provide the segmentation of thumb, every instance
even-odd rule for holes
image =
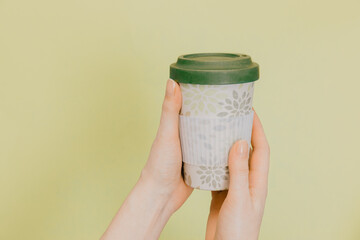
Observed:
[[[249,166],[248,162],[249,156],[249,147],[247,141],[243,140],[238,140],[232,147],[229,153],[229,172],[230,176],[229,189],[229,194],[232,194],[232,192],[238,192],[238,191],[242,192],[246,191],[249,192]]]
[[[159,129],[158,130],[156,138],[163,140],[171,140],[179,137],[179,133],[178,126],[179,118],[179,114],[181,106],[181,93],[179,85],[172,79],[168,79],[167,82],[165,96],[162,106],[162,110]]]

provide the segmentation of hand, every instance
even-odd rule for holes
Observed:
[[[191,193],[193,189],[185,184],[181,174],[182,162],[182,158],[179,135],[179,112],[181,108],[182,98],[179,85],[174,81],[170,79],[167,82],[165,98],[162,107],[162,111],[159,128],[155,139],[152,145],[149,157],[138,181],[114,218],[112,222],[102,237],[102,239],[129,239],[133,240],[140,239],[157,239],[166,223],[172,214],[181,206]]]
[[[180,207],[193,191],[193,188],[186,185],[181,175],[182,161],[182,157],[179,134],[179,113],[181,108],[182,100],[181,91],[179,85],[173,80],[169,79],[167,83],[165,98],[162,107],[162,111],[159,128],[151,149],[150,155],[145,167],[142,171],[141,177],[146,181],[152,182],[158,189],[161,194],[165,195],[169,198],[168,202],[170,209],[174,212]]]
[[[260,121],[256,113],[254,113],[252,136],[252,142],[253,150],[249,152],[249,147],[246,141],[242,140],[235,143],[229,153],[229,166],[230,182],[228,191],[212,192],[212,200],[207,224],[206,239],[237,240],[249,240],[258,239],[259,232],[264,210],[267,193],[268,172],[269,166],[270,150]],[[250,154],[250,162],[248,160]]]

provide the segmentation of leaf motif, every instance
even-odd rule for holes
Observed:
[[[226,106],[225,109],[230,110],[234,109],[233,108],[232,106]]]
[[[240,105],[240,109],[242,109],[244,107],[245,103],[245,101],[243,101]]]
[[[232,95],[233,93],[233,97],[234,99],[238,99],[238,94],[234,89]]]
[[[193,102],[191,106],[191,110],[194,110],[196,107],[197,106],[195,102]]]
[[[192,186],[190,185],[192,185],[191,176],[189,174],[188,179],[188,185]]]
[[[225,101],[227,104],[231,104],[231,100],[227,98],[226,97]]]
[[[238,108],[239,105],[237,101],[234,100],[233,102],[233,106],[236,108]]]
[[[216,182],[213,178],[212,183],[212,185],[215,189],[216,187]]]
[[[201,175],[200,179],[204,179],[206,176],[207,175]]]
[[[223,172],[220,170],[216,170],[215,173],[219,175],[221,175]]]
[[[196,173],[200,174],[200,175],[204,173],[200,170],[197,170]]]
[[[226,112],[221,112],[216,115],[219,117],[223,117],[228,115],[228,113]]]
[[[243,100],[246,96],[246,92],[243,92],[242,97]]]
[[[183,95],[186,97],[191,97],[195,94],[192,92],[187,92]]]
[[[207,176],[206,181],[206,183],[209,183],[211,179],[211,176]]]
[[[201,97],[201,95],[197,94],[199,95],[194,96],[193,100],[194,99],[195,100],[199,100]]]
[[[204,166],[199,166],[200,169],[205,171],[206,170],[208,169]]]
[[[249,104],[251,100],[251,98],[248,98],[246,102],[246,104]]]
[[[184,105],[189,105],[192,101],[189,99],[188,99],[184,101]]]

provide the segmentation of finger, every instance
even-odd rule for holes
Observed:
[[[247,141],[243,140],[238,140],[232,147],[229,153],[229,173],[230,177],[229,188],[229,195],[233,192],[248,192],[249,182],[249,167],[248,163],[249,151],[249,147]]]
[[[210,210],[207,223],[206,230],[206,235],[205,240],[210,240],[214,239],[217,224],[218,220],[219,212],[224,201],[227,195],[228,190],[223,190],[225,191],[213,191],[212,194],[212,202],[211,200]]]
[[[179,135],[178,125],[179,123],[179,114],[181,107],[181,93],[179,85],[172,79],[168,79],[167,82],[165,96],[162,106],[162,111],[160,121],[160,125],[157,134],[157,138],[165,141],[170,140],[177,139]]]
[[[255,151],[255,147],[258,149],[256,150],[262,151],[265,153],[269,152],[269,147],[262,125],[258,116],[254,109],[253,125],[252,132],[252,136],[251,143]]]
[[[261,199],[265,200],[267,194],[268,180],[269,162],[270,154],[270,150],[263,128],[258,115],[254,113],[253,127],[252,134],[252,139],[253,151],[250,160],[249,186],[250,192],[254,197],[258,197]]]

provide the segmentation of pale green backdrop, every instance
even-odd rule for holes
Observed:
[[[254,105],[263,123],[271,148],[271,161],[268,199],[259,239],[283,240],[326,239],[360,239],[360,159],[359,154],[360,92],[359,64],[360,54],[360,2],[356,0],[330,1],[321,0],[225,1],[201,0],[165,1],[110,1],[78,0],[50,1],[0,0],[0,239],[98,239],[137,179],[146,159],[159,122],[159,115],[170,64],[176,61],[178,55],[197,52],[236,52],[248,54],[261,66],[261,78],[255,85]],[[195,191],[187,202],[171,219],[161,235],[161,239],[203,239],[210,198],[209,192]]]

